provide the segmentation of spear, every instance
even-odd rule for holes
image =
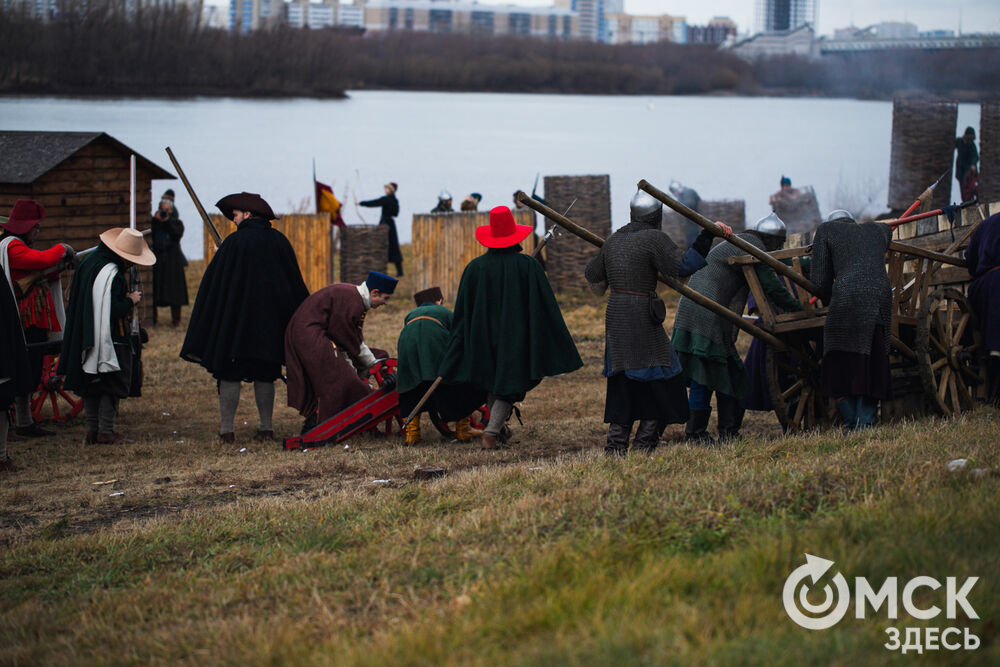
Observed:
[[[903,214],[900,219],[908,217],[911,214],[921,205],[930,200],[936,187],[951,171],[949,168],[930,186],[921,193],[921,194]]]
[[[895,228],[902,224],[940,215],[947,213],[949,210],[956,211],[976,205],[978,202],[977,198],[966,202],[913,215],[908,216],[904,215],[894,221],[886,222],[890,227]]]

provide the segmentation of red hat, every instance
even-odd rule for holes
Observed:
[[[478,227],[475,232],[477,240],[483,245],[489,248],[504,248],[516,245],[533,232],[532,226],[517,224],[509,208],[505,206],[497,206],[490,210],[490,224]]]
[[[33,200],[18,199],[15,203],[11,211],[8,221],[1,226],[8,232],[15,235],[22,235],[29,231],[45,217],[45,208]]]

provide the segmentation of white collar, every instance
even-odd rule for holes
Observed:
[[[364,305],[366,311],[371,309],[370,291],[366,283],[361,284],[356,286],[359,293],[362,298]]]

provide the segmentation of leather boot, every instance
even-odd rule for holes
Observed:
[[[624,456],[627,452],[629,439],[632,428],[631,424],[624,425],[622,424],[611,423],[609,424],[605,450],[605,454],[609,456]]]
[[[702,444],[709,445],[714,444],[714,440],[707,434],[707,429],[711,412],[711,408],[706,409],[691,409],[689,419],[685,427],[685,441],[694,444]]]
[[[405,432],[405,445],[412,445],[419,444],[421,441],[420,420],[418,415],[406,425]]]
[[[181,321],[181,310],[180,306],[171,306],[171,325],[173,328],[177,328]]]
[[[660,437],[665,427],[665,423],[654,420],[641,420],[638,425],[633,443],[633,449],[638,452],[651,453],[658,445]]]
[[[466,442],[477,438],[481,438],[483,434],[482,430],[472,428],[470,425],[470,418],[466,417],[456,422],[456,440],[460,442]]]
[[[716,397],[718,410],[718,435],[720,440],[725,440],[738,438],[744,415],[744,410],[741,406],[738,398],[720,393],[717,393]]]
[[[1000,407],[1000,357],[992,354],[987,359],[986,372],[987,376],[986,380],[987,390],[986,402],[995,407]]]

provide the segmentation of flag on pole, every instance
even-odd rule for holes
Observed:
[[[326,211],[330,213],[331,219],[331,224],[337,226],[344,226],[344,221],[341,214],[341,204],[334,195],[333,191],[331,187],[314,179],[316,204],[316,211],[319,213]]]

